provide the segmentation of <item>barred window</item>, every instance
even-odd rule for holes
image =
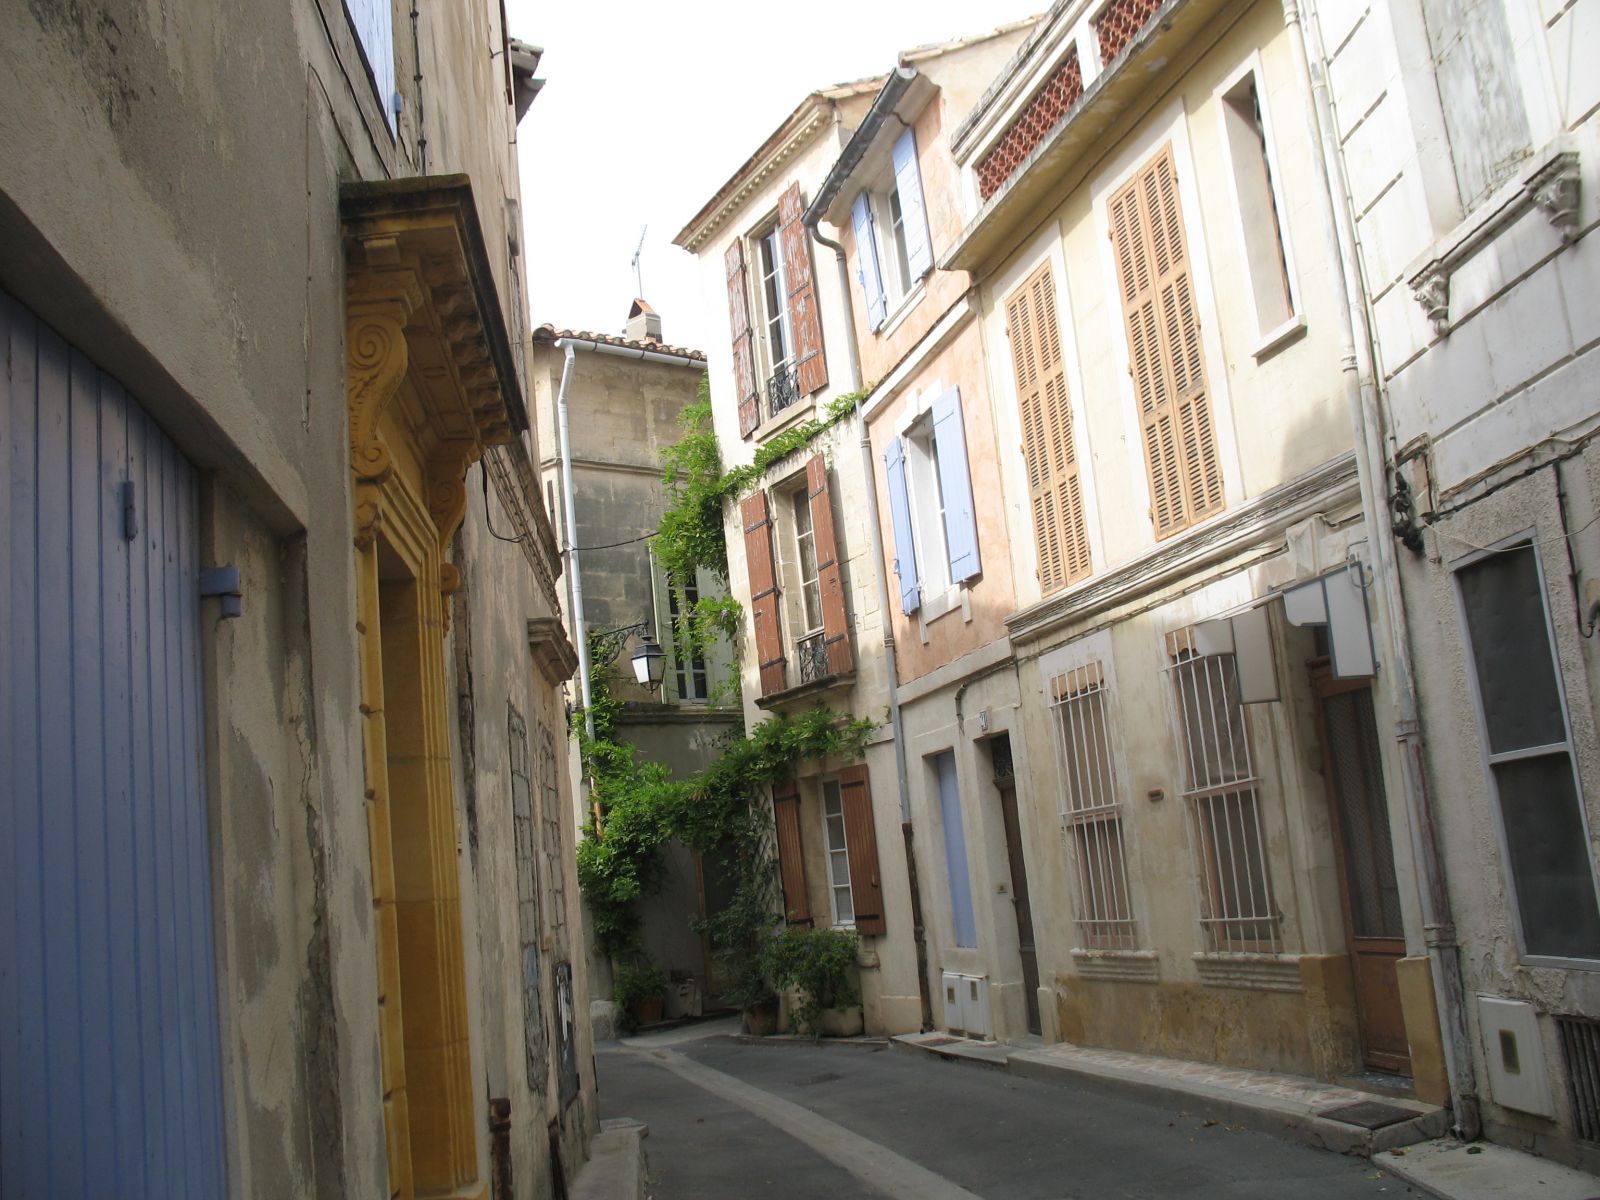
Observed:
[[[563,929],[567,920],[562,851],[560,797],[557,772],[559,768],[556,753],[556,745],[548,727],[541,724],[539,731],[539,764],[541,791],[541,817],[547,903],[546,914],[552,929]]]
[[[1050,685],[1057,732],[1057,750],[1063,789],[1063,825],[1076,867],[1075,914],[1082,946],[1099,949],[1135,949],[1138,944],[1122,825],[1121,790],[1111,746],[1109,693],[1098,661],[1057,676]]]
[[[1205,950],[1275,952],[1281,949],[1281,920],[1273,890],[1259,803],[1259,781],[1254,768],[1246,717],[1241,702],[1234,654],[1196,655],[1190,629],[1169,636],[1180,754],[1183,770],[1183,793],[1189,821],[1197,884],[1201,944]]]

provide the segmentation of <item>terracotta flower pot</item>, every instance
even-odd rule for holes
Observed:
[[[660,1023],[664,1016],[664,999],[660,997],[637,1000],[629,1007],[637,1025],[646,1026]]]
[[[778,1010],[776,1005],[764,1005],[743,1010],[743,1025],[746,1033],[755,1036],[771,1036],[777,1032],[778,1020]]]

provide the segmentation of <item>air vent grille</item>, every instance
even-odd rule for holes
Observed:
[[[1581,1140],[1600,1143],[1600,1022],[1576,1017],[1557,1017],[1556,1022],[1560,1035],[1569,1096],[1572,1107],[1576,1133]]]

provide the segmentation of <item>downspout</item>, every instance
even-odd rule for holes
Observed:
[[[589,653],[579,559],[568,407],[568,394],[576,356],[576,347],[570,339],[558,339],[554,345],[565,352],[565,361],[557,398],[558,435],[567,546],[566,551],[572,621],[579,662],[580,692],[587,736],[592,741],[594,734]]]
[[[1425,738],[1420,718],[1405,606],[1391,532],[1387,523],[1389,476],[1365,293],[1335,127],[1314,0],[1304,0],[1305,18],[1300,13],[1300,0],[1283,0],[1284,20],[1289,29],[1300,83],[1313,98],[1316,136],[1320,151],[1312,160],[1322,195],[1325,235],[1338,262],[1345,287],[1335,290],[1343,339],[1342,364],[1345,391],[1356,436],[1358,476],[1376,577],[1390,619],[1386,622],[1395,696],[1398,706],[1397,737],[1403,749],[1405,801],[1412,816],[1414,847],[1425,877],[1421,895],[1425,939],[1432,962],[1448,1078],[1459,1136],[1474,1141],[1482,1132],[1467,1019],[1460,955],[1425,762]]]
[[[878,596],[892,740],[895,752],[897,789],[912,915],[922,1027],[925,1031],[932,1028],[932,1012],[924,918],[914,848],[914,832],[909,800],[908,770],[902,720],[898,696],[896,646],[893,633],[888,582],[870,437],[862,406],[862,380],[846,254],[842,244],[823,235],[818,228],[819,217],[808,211],[804,220],[814,240],[834,252],[846,323],[850,390],[856,393],[855,413],[868,510],[868,527]],[[836,123],[841,119],[836,106],[833,117]]]

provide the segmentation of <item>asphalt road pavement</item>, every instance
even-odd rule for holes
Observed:
[[[1122,1200],[1177,1196],[1199,1200],[1395,1200],[1418,1193],[1364,1160],[1340,1156],[1265,1134],[1230,1128],[1182,1111],[1069,1085],[1044,1083],[883,1045],[683,1036],[605,1044],[597,1049],[602,1116],[644,1120],[652,1200],[1046,1200]]]

